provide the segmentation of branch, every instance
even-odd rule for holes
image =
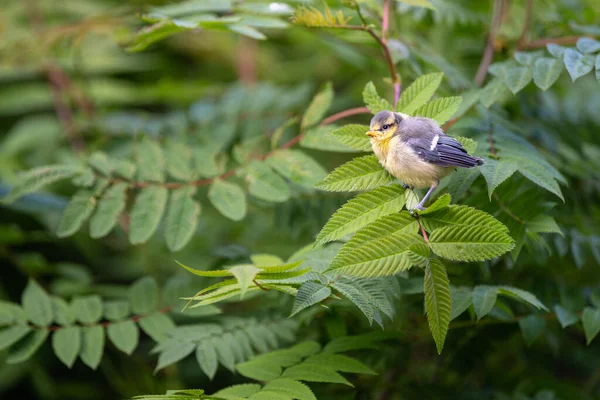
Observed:
[[[501,24],[504,5],[504,0],[495,0],[491,25],[486,47],[483,54],[481,61],[474,79],[477,86],[481,86],[483,83],[487,74],[488,68],[493,59],[495,38],[496,33]]]
[[[521,35],[518,42],[517,46],[517,50],[521,49],[526,42],[526,37],[532,21],[533,15],[533,0],[527,0],[525,12],[524,23]]]
[[[567,36],[555,38],[545,38],[531,41],[522,45],[519,49],[530,50],[544,47],[548,44],[552,43],[562,45],[572,45],[576,44],[579,39],[585,37],[592,37],[588,35],[584,35],[582,36]]]
[[[387,43],[387,35],[389,28],[390,3],[390,0],[384,0],[383,10],[382,25],[382,29],[381,38],[384,43]]]

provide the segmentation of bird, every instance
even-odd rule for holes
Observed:
[[[406,114],[385,110],[377,113],[371,120],[369,130],[365,135],[369,136],[373,151],[381,164],[391,175],[403,182],[404,188],[429,188],[426,194],[413,210],[426,210],[424,205],[443,177],[447,176],[458,167],[467,168],[483,165],[483,159],[469,155],[460,142],[450,136],[445,134],[437,122],[429,118],[410,116]]]

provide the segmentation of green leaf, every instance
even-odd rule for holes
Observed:
[[[448,189],[449,193],[453,199],[458,200],[462,199],[465,195],[472,184],[477,178],[480,174],[480,168],[461,168],[452,174],[450,180],[448,184]]]
[[[233,372],[235,371],[235,359],[231,351],[230,347],[231,345],[225,341],[223,336],[212,336],[212,345],[214,346],[219,362],[226,368]]]
[[[7,349],[26,335],[32,330],[28,325],[23,324],[19,324],[1,328],[0,329],[0,351]]]
[[[564,62],[565,66],[571,77],[573,82],[579,78],[585,75],[591,71],[594,67],[594,57],[591,55],[583,55],[575,50],[569,48],[564,51]]]
[[[335,136],[331,134],[335,130],[333,125],[327,125],[325,126],[316,126],[305,132],[300,142],[301,147],[317,150],[330,152],[351,153],[357,152],[356,150],[344,144]]]
[[[77,320],[85,324],[90,324],[98,322],[101,318],[103,309],[102,305],[102,301],[100,297],[96,295],[88,295],[90,296],[77,297],[73,299],[71,306]]]
[[[189,147],[185,144],[171,139],[167,141],[164,150],[166,169],[169,174],[174,178],[183,181],[188,181],[193,178],[192,159],[192,153]]]
[[[36,330],[32,331],[26,336],[11,347],[5,360],[6,364],[14,364],[26,361],[34,354],[45,341],[49,334],[48,330],[43,329],[41,330]]]
[[[429,237],[430,246],[433,252],[440,256],[451,260],[460,261],[482,261],[495,258],[511,250],[514,246],[514,240],[507,234],[500,231],[479,226],[464,227],[460,226],[449,226],[436,229]]]
[[[600,51],[600,41],[587,37],[583,37],[579,38],[576,45],[578,50],[583,53],[595,53],[599,51]]]
[[[165,165],[165,159],[161,147],[157,142],[147,139],[143,139],[134,146],[134,156],[137,166],[137,179],[140,181],[164,182],[165,177],[164,173]]]
[[[541,214],[527,221],[526,224],[527,229],[529,232],[542,233],[557,233],[564,236],[563,232],[558,225],[553,217],[543,214]]]
[[[450,317],[451,321],[459,316],[470,307],[473,302],[473,291],[471,288],[463,287],[456,288],[451,286],[452,310]]]
[[[481,91],[479,97],[481,102],[484,107],[488,108],[490,107],[504,96],[508,91],[503,77],[496,77],[489,82]]]
[[[430,118],[434,120],[441,125],[450,119],[456,112],[460,106],[462,98],[458,96],[454,97],[448,97],[438,98],[420,107],[415,111],[414,115]]]
[[[229,269],[239,284],[241,298],[243,298],[248,288],[252,284],[256,277],[260,269],[250,264],[246,264],[242,265],[235,266]]]
[[[232,31],[247,37],[258,40],[266,40],[266,36],[256,29],[250,26],[241,24],[233,24],[231,25],[227,25],[227,28]]]
[[[278,365],[270,361],[258,359],[254,359],[247,362],[241,363],[236,365],[237,372],[248,378],[256,380],[267,381],[278,378],[281,374],[282,368]]]
[[[584,331],[586,338],[587,344],[588,346],[600,331],[600,309],[596,309],[588,307],[586,307],[583,312],[581,320],[582,320]]]
[[[158,306],[159,294],[158,284],[154,278],[146,276],[137,280],[131,287],[129,291],[129,299],[133,313],[140,315],[151,313],[156,310]]]
[[[508,234],[509,230],[506,226],[489,214],[480,210],[470,207],[462,205],[451,205],[446,208],[434,213],[424,215],[421,221],[428,232],[447,226],[468,227],[482,227],[500,231]]]
[[[374,371],[366,365],[356,359],[340,354],[325,354],[321,353],[309,357],[303,362],[306,364],[314,364],[326,366],[336,371],[348,373],[362,374],[377,375]]]
[[[161,312],[156,312],[156,313],[143,317],[139,319],[138,323],[141,329],[149,336],[158,343],[162,342],[168,339],[168,333],[176,327],[173,321],[166,315]]]
[[[331,289],[328,287],[320,283],[309,281],[300,286],[290,316],[294,315],[306,308],[318,303],[327,298],[331,295]]]
[[[565,52],[567,48],[563,46],[552,43],[550,43],[546,45],[548,52],[552,55],[557,58],[563,58]]]
[[[391,214],[400,211],[405,205],[404,199],[405,191],[400,185],[395,186],[384,186],[359,195],[345,204],[330,218],[317,237],[316,244],[321,244],[338,239],[361,228],[383,216]]]
[[[276,171],[283,176],[293,182],[303,186],[312,187],[326,176],[327,172],[312,158],[300,151],[287,149],[275,151],[267,160],[267,163]]]
[[[536,60],[533,72],[533,79],[535,84],[544,91],[550,88],[557,80],[563,70],[563,64],[562,60],[551,58],[541,58]]]
[[[278,393],[286,395],[298,400],[317,400],[311,389],[306,385],[300,382],[290,379],[284,378],[280,378],[271,381],[267,383],[263,389],[269,391]]]
[[[365,87],[362,94],[364,103],[372,114],[375,114],[381,111],[386,110],[393,110],[393,106],[386,100],[381,98],[378,94],[373,82],[369,82]]]
[[[421,210],[417,212],[420,216],[430,214],[440,210],[442,210],[448,207],[451,202],[451,196],[448,194],[444,194],[425,210]]]
[[[150,186],[141,190],[136,199],[131,212],[130,224],[129,239],[132,244],[140,244],[145,242],[151,237],[158,227],[164,211],[167,201],[168,192],[166,188],[155,186]]]
[[[224,216],[234,221],[240,221],[245,217],[247,209],[245,192],[236,184],[218,179],[216,179],[209,188],[208,197],[215,208]]]
[[[247,397],[252,395],[260,390],[261,390],[261,385],[257,384],[247,383],[245,384],[241,384],[230,386],[219,391],[215,393],[214,392],[214,396],[232,396]]]
[[[554,309],[556,313],[558,321],[563,329],[578,322],[580,318],[576,313],[574,313],[559,305],[554,305]]]
[[[502,295],[514,298],[520,301],[546,311],[549,311],[547,307],[533,294],[527,291],[521,289],[508,286],[499,286],[497,291],[499,295]]]
[[[365,316],[369,322],[369,324],[372,324],[374,317],[376,311],[374,305],[370,302],[368,297],[360,290],[356,287],[348,284],[339,282],[335,282],[330,285],[339,292],[359,308],[360,310]]]
[[[103,304],[103,313],[106,319],[113,321],[118,321],[123,319],[127,317],[130,313],[130,304],[128,301],[120,300],[114,300],[112,301],[108,301]]]
[[[399,0],[400,2],[405,3],[412,6],[428,8],[432,10],[437,10],[435,6],[431,4],[430,0]],[[431,75],[436,75],[434,74],[428,74]]]
[[[431,259],[425,270],[424,288],[425,298],[425,306],[430,329],[436,344],[438,355],[442,352],[449,325],[451,319],[452,301],[449,282],[445,267],[438,259]]]
[[[278,267],[286,263],[279,257],[274,255],[268,254],[255,254],[250,256],[252,263],[256,266],[268,272],[269,268],[262,268],[265,267]],[[294,268],[293,264],[288,264],[290,269]],[[277,272],[283,272],[287,270],[281,270],[277,269]]]
[[[105,337],[104,339],[104,330],[102,326],[97,325],[97,326],[82,327],[82,332],[81,349],[79,355],[81,359],[86,365],[95,370],[100,362],[103,354]]]
[[[290,190],[286,181],[272,170],[265,162],[253,161],[247,166],[247,174],[245,179],[248,184],[248,190],[250,194],[262,200],[276,202],[283,202],[288,200],[290,196]]]
[[[63,238],[74,234],[89,217],[93,211],[96,203],[96,199],[90,191],[86,190],[80,190],[72,197],[63,214],[57,230],[57,236]]]
[[[22,295],[22,305],[28,320],[38,326],[47,326],[52,323],[53,319],[52,305],[51,298],[37,282],[30,279]]]
[[[464,149],[470,154],[472,154],[477,150],[478,144],[476,141],[470,138],[458,136],[454,136],[454,140],[455,139],[460,142]]]
[[[328,366],[309,363],[303,363],[286,369],[282,375],[283,378],[302,381],[313,382],[340,383],[350,386],[354,386],[344,378],[344,377]]]
[[[173,252],[182,249],[189,241],[192,237],[196,229],[201,209],[200,204],[192,198],[196,190],[192,187],[184,187],[172,191],[170,197],[165,222],[165,237],[168,248]]]
[[[216,374],[217,369],[218,365],[217,355],[214,348],[209,340],[202,340],[198,345],[195,353],[197,361],[201,368],[204,373],[212,380]]]
[[[346,125],[331,132],[330,134],[343,144],[354,149],[367,152],[372,150],[371,142],[365,132],[369,131],[369,126],[354,124]]]
[[[77,175],[83,172],[82,168],[72,165],[50,165],[33,169],[19,175],[19,177],[8,196],[2,198],[2,202],[7,203],[13,202],[15,200],[26,194],[37,191],[45,186]]]
[[[88,160],[88,164],[103,175],[110,178],[112,172],[112,168],[111,162],[106,154],[106,153],[100,151],[96,151],[91,154]]]
[[[56,330],[52,337],[52,347],[56,355],[67,367],[71,368],[80,350],[81,342],[81,328],[76,326],[72,326]]]
[[[541,51],[527,52],[517,52],[513,55],[518,63],[525,66],[532,66],[536,61],[539,58],[544,54],[543,50],[539,50]]]
[[[596,79],[600,84],[600,54],[598,54],[597,58],[596,56],[595,67]]]
[[[479,285],[474,288],[473,295],[472,299],[475,312],[477,316],[478,321],[490,312],[494,306],[496,302],[498,293],[498,289],[495,287],[484,285]]]
[[[138,328],[134,322],[130,320],[110,324],[107,328],[107,333],[108,337],[117,348],[130,356],[138,345],[139,337],[139,332]]]
[[[526,317],[519,320],[519,326],[521,330],[522,334],[527,346],[531,346],[538,337],[542,334],[546,327],[546,321],[538,315],[530,315]]]
[[[531,67],[516,66],[508,69],[505,78],[505,82],[510,91],[515,94],[522,90],[526,86],[530,83],[533,77],[533,72]]]
[[[381,186],[389,185],[395,181],[395,178],[388,173],[381,165],[375,154],[366,156],[355,158],[332,171],[325,179],[315,185],[317,188],[329,191],[354,191],[369,190]]]
[[[422,265],[427,260],[425,259],[429,254],[429,250],[423,238],[413,233],[406,233],[401,232],[377,238],[376,238],[361,246],[353,249],[348,253],[336,258],[328,270],[353,276],[365,277],[388,276],[408,269],[414,265]]]
[[[333,91],[331,83],[327,82],[319,93],[315,96],[305,112],[301,122],[301,130],[304,131],[308,127],[312,126],[320,122],[329,108],[333,99]]]
[[[514,174],[517,169],[517,165],[510,161],[503,161],[505,160],[498,161],[494,159],[486,159],[484,164],[480,166],[480,170],[487,182],[489,199],[491,200],[494,190],[502,183]]]
[[[196,275],[206,277],[224,277],[233,276],[233,274],[228,270],[213,270],[211,271],[197,270],[187,266],[177,261],[176,261],[178,264],[190,272]]]
[[[441,83],[444,76],[444,73],[432,73],[421,76],[417,79],[403,91],[399,99],[397,107],[397,111],[410,115],[429,101]]]
[[[106,236],[114,227],[117,223],[120,215],[125,208],[128,184],[124,182],[119,182],[107,189],[104,194],[97,203],[96,210],[90,221],[90,236],[93,238],[100,238]]]
[[[155,372],[160,370],[183,359],[192,353],[196,347],[194,343],[190,342],[181,341],[176,341],[175,343],[169,346],[160,353],[155,371]]]

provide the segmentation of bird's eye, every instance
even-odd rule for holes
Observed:
[[[387,130],[390,126],[391,125],[383,125],[382,128],[383,130]]]

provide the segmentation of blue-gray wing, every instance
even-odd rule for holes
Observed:
[[[415,152],[420,158],[427,162],[443,167],[459,167],[470,168],[483,164],[483,159],[469,155],[460,142],[450,136],[443,134],[433,136],[417,137],[409,138],[406,142]]]

